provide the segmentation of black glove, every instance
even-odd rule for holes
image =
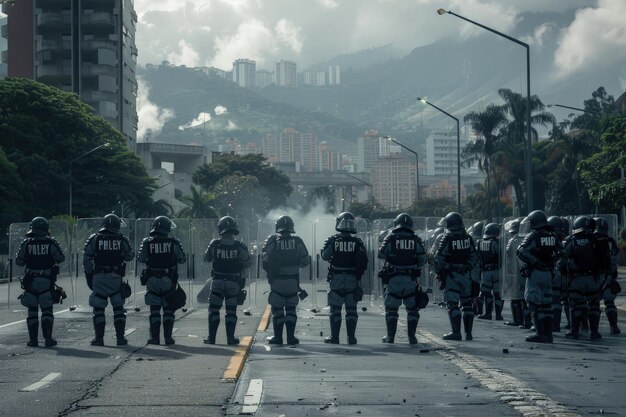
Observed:
[[[94,273],[92,272],[90,273],[85,273],[85,275],[88,287],[91,290],[93,290],[93,281]]]

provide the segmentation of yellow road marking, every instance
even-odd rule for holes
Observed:
[[[266,331],[268,329],[270,321],[271,311],[271,306],[267,305],[262,316],[260,323],[258,327],[257,331],[262,332]]]
[[[253,336],[244,336],[241,340],[239,345],[235,349],[234,355],[232,356],[228,365],[224,373],[222,378],[223,382],[235,382],[239,377],[242,371],[244,365],[253,340]]]

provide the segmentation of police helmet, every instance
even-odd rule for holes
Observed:
[[[31,237],[36,236],[44,236],[49,235],[49,224],[47,220],[43,217],[36,217],[31,220],[29,225],[29,229],[25,235]]]
[[[355,218],[353,214],[349,212],[341,212],[336,219],[336,223],[335,230],[341,232],[345,232],[353,234],[357,232],[355,222]]]
[[[277,219],[275,226],[275,232],[278,233],[295,233],[294,223],[290,216],[284,215]]]
[[[234,218],[230,216],[224,216],[219,220],[218,225],[218,232],[220,236],[226,234],[239,235],[238,225]]]
[[[176,225],[168,217],[164,216],[159,216],[154,219],[152,226],[152,230],[148,233],[151,235],[168,235],[172,229],[176,229]]]
[[[477,236],[478,237],[482,235],[484,230],[485,222],[481,221],[475,223],[474,224],[470,229],[469,233],[473,236]]]
[[[558,216],[550,216],[547,220],[549,226],[557,235],[562,236],[564,235],[564,223],[562,218]]]
[[[572,227],[572,234],[587,233],[591,233],[593,230],[592,225],[591,218],[586,216],[578,216],[574,221]]]
[[[438,221],[437,226],[441,227],[445,227],[445,217],[443,217]]]
[[[494,238],[498,237],[500,234],[500,225],[496,223],[489,223],[484,229],[482,237],[483,239]]]
[[[539,210],[535,210],[529,213],[528,217],[530,224],[531,229],[534,230],[540,229],[548,226],[547,217],[543,211]]]
[[[394,220],[394,230],[402,229],[406,229],[413,230],[413,220],[409,214],[405,213],[400,213]]]
[[[445,225],[446,229],[452,231],[464,229],[463,221],[461,216],[459,213],[455,212],[450,212],[444,217]]]
[[[517,235],[520,225],[520,219],[514,219],[509,221],[504,225],[505,229],[509,235]]]
[[[594,234],[596,234],[604,236],[608,236],[609,225],[606,219],[599,217],[594,218],[594,219],[596,223],[595,225]]]
[[[106,215],[103,219],[102,224],[102,228],[98,231],[110,231],[108,232],[119,234],[121,227],[126,225],[124,221],[120,219],[117,215],[112,213]]]

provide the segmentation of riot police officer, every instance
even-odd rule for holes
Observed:
[[[41,308],[41,321],[42,333],[45,340],[45,347],[51,347],[57,344],[56,340],[52,338],[52,333],[54,321],[53,308],[53,292],[58,272],[58,264],[64,262],[65,257],[57,240],[50,236],[48,221],[42,217],[35,217],[30,223],[30,227],[26,234],[26,239],[22,241],[15,259],[16,265],[25,267],[22,285],[25,291],[20,297],[21,304],[28,308],[27,327],[29,336],[28,347],[38,347],[38,335],[39,319],[38,308]]]
[[[605,262],[603,270],[601,270],[602,288],[601,297],[605,305],[605,313],[609,322],[611,334],[621,334],[620,330],[617,324],[618,318],[618,311],[615,305],[616,296],[621,290],[617,280],[617,266],[619,250],[616,242],[608,233],[608,222],[603,217],[594,218],[596,225],[594,232],[599,249],[608,254],[608,259],[604,256]]]
[[[172,334],[175,318],[175,312],[168,303],[166,299],[170,291],[175,291],[178,280],[178,264],[186,263],[186,256],[179,240],[168,235],[176,226],[167,216],[158,216],[154,220],[148,237],[143,239],[139,252],[138,261],[145,264],[146,268],[141,272],[141,283],[146,286],[147,291],[144,297],[146,304],[150,306],[150,314],[149,318],[150,332],[149,344],[160,345],[160,328],[162,322],[165,345],[171,345],[175,343]],[[161,308],[164,312],[161,318]]]
[[[398,319],[398,312],[400,305],[404,304],[407,312],[407,333],[410,344],[416,344],[417,340],[415,335],[420,315],[416,300],[417,280],[426,261],[427,257],[422,240],[413,232],[413,220],[409,214],[401,213],[394,221],[394,228],[385,238],[378,252],[378,258],[385,260],[385,264],[379,274],[385,285],[384,292],[386,326],[387,334],[383,338],[383,343],[394,343]]]
[[[268,343],[278,345],[283,344],[283,327],[286,327],[287,343],[291,345],[299,344],[299,340],[295,336],[295,329],[297,321],[296,308],[300,300],[298,296],[302,291],[299,285],[299,270],[311,263],[308,251],[304,243],[300,237],[295,235],[294,222],[289,216],[280,216],[275,225],[275,234],[268,236],[262,249],[262,267],[266,271],[271,290],[268,299],[272,309],[272,320],[274,336],[268,338]]]
[[[524,327],[525,317],[525,302],[523,299],[523,285],[518,266],[517,257],[517,248],[522,241],[518,236],[521,221],[518,219],[513,219],[504,225],[507,236],[505,259],[506,259],[504,278],[504,283],[509,290],[511,299],[510,305],[512,320],[504,322],[504,325]],[[530,320],[528,320],[529,324],[528,328],[530,328]]]
[[[545,213],[539,210],[535,210],[528,215],[531,231],[524,239],[518,248],[517,253],[520,260],[526,263],[525,299],[530,308],[537,334],[525,338],[527,342],[552,343],[552,334],[553,320],[551,308],[552,298],[552,277],[556,263],[562,252],[562,246],[556,234],[551,231]]]
[[[328,293],[328,304],[330,308],[330,320],[331,336],[324,339],[325,343],[338,344],[342,319],[341,315],[342,305],[345,304],[346,312],[346,327],[348,344],[357,344],[355,333],[358,319],[357,308],[357,302],[362,300],[363,292],[360,282],[361,277],[367,268],[368,260],[366,249],[361,239],[352,235],[357,233],[354,214],[348,212],[343,212],[336,219],[335,230],[339,232],[325,240],[320,257],[330,263],[329,274],[330,289]]]
[[[434,261],[435,270],[445,282],[444,295],[444,301],[447,305],[452,331],[443,336],[443,340],[461,340],[461,318],[462,318],[467,341],[473,340],[472,331],[475,312],[471,299],[479,295],[480,287],[477,277],[473,278],[471,273],[478,261],[474,242],[470,235],[465,231],[461,214],[452,212],[445,216],[446,231],[441,240]],[[462,313],[458,305],[461,305]]]
[[[123,309],[125,297],[131,294],[122,294],[122,287],[125,270],[125,263],[133,259],[135,255],[134,251],[131,247],[127,237],[121,234],[120,229],[125,224],[116,214],[108,214],[103,218],[102,227],[96,234],[92,234],[85,243],[83,254],[83,266],[88,286],[92,291],[89,300],[89,305],[93,307],[93,322],[95,337],[90,344],[96,346],[103,346],[106,321],[105,309],[110,298],[113,309],[114,325],[116,333],[117,345],[119,346],[128,344],[125,334],[126,316]]]
[[[552,302],[551,307],[553,324],[552,329],[553,332],[560,332],[561,330],[562,301],[566,296],[566,288],[567,288],[565,268],[566,264],[565,260],[562,257],[557,260],[553,273],[552,286]],[[564,220],[558,216],[551,216],[547,219],[550,230],[556,234],[560,242],[563,242],[566,236],[566,229]]]
[[[478,316],[479,319],[491,320],[493,311],[495,306],[495,320],[503,320],[502,313],[503,305],[503,301],[500,294],[501,289],[500,280],[500,226],[495,223],[489,223],[484,229],[482,238],[478,241],[477,246],[479,258],[479,264],[481,277],[480,292],[479,298],[482,298],[485,309],[485,313]]]
[[[208,336],[203,342],[207,344],[215,344],[217,331],[220,323],[220,310],[223,303],[225,307],[225,326],[228,345],[238,345],[240,340],[234,336],[237,323],[236,309],[238,304],[238,300],[242,297],[245,284],[244,270],[250,266],[250,255],[247,247],[243,242],[236,240],[235,236],[240,234],[237,222],[231,216],[225,216],[218,221],[218,231],[220,238],[211,241],[205,253],[205,261],[212,263],[212,279],[209,300]]]

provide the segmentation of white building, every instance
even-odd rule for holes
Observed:
[[[318,86],[322,86],[326,85],[326,73],[322,71],[305,71],[303,74],[303,81],[305,85]]]
[[[238,59],[233,62],[232,77],[233,82],[239,85],[239,86],[249,88],[256,87],[256,62],[252,60],[246,59]]]
[[[452,177],[457,174],[457,140],[456,129],[439,129],[434,131],[426,138],[426,151],[427,175],[446,175]],[[461,134],[460,143],[460,150],[462,153],[463,147],[467,144],[467,140],[465,136]]]
[[[373,187],[373,195],[375,200],[380,204],[388,209],[393,210],[402,209],[410,206],[416,198],[417,193],[416,163],[414,158],[407,158],[403,155],[399,154],[394,154],[390,156],[379,158],[374,164],[372,168],[371,180]]]
[[[341,79],[340,66],[338,65],[332,65],[328,67],[328,84],[331,85],[337,85],[341,84]]]
[[[276,64],[275,71],[275,81],[276,85],[281,86],[297,86],[297,65],[295,61],[282,60]]]
[[[256,73],[256,87],[259,88],[264,88],[272,84],[273,83],[274,73],[270,71],[266,70],[257,70]]]

